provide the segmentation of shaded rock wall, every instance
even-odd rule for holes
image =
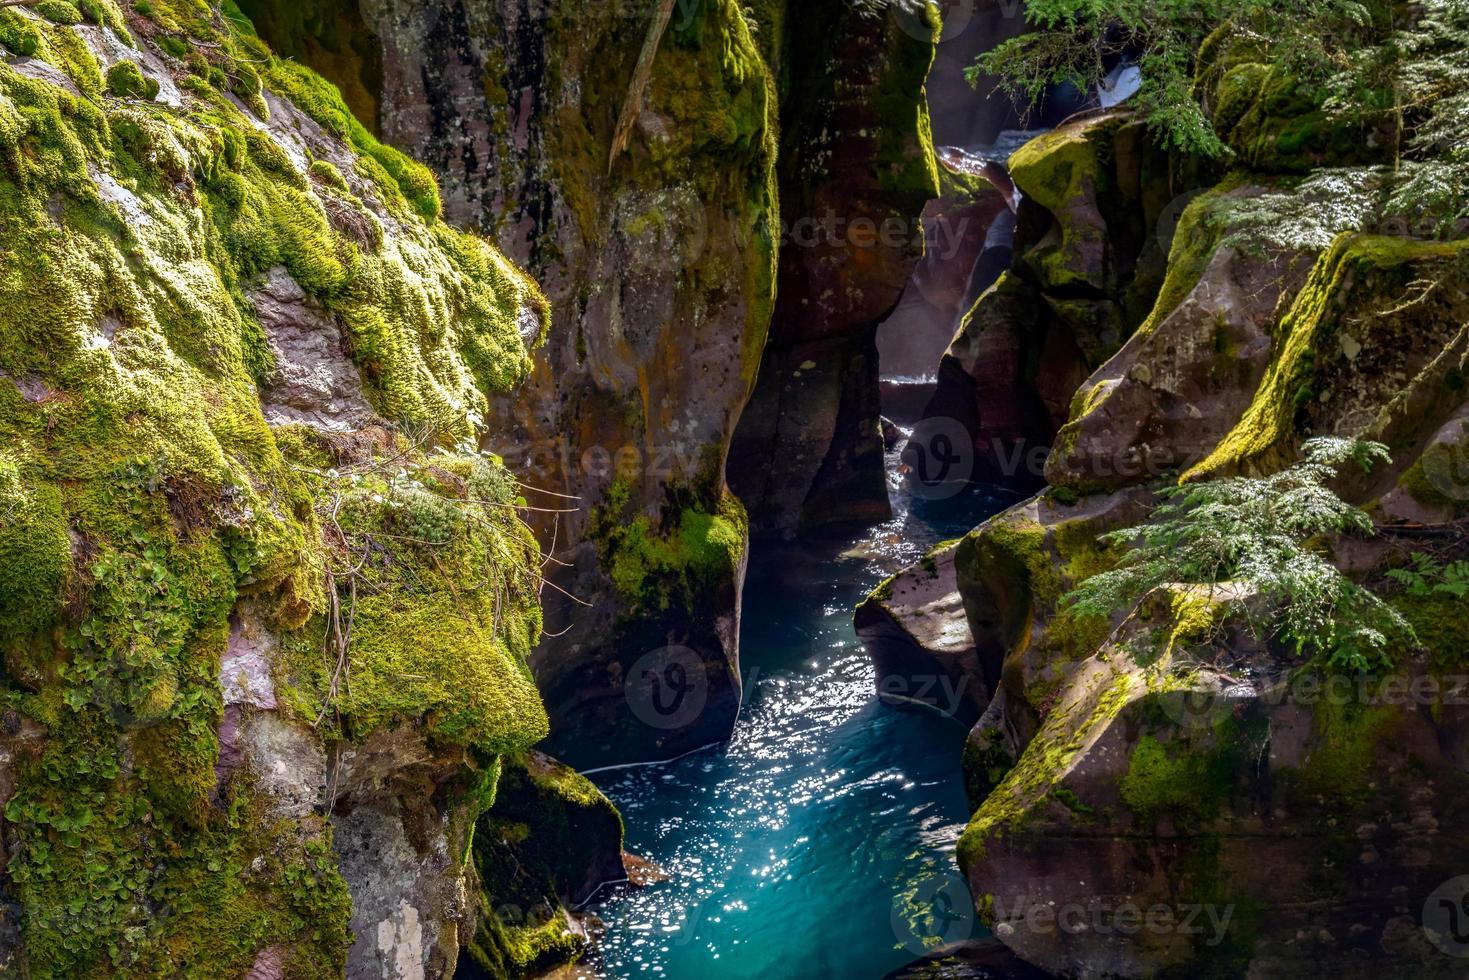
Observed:
[[[901,0],[872,5],[827,3],[790,18],[781,73],[781,148],[779,165],[782,235],[776,306],[757,384],[731,450],[731,486],[747,505],[755,531],[786,536],[883,519],[889,514],[879,419],[877,327],[898,301],[924,244],[919,214],[939,189],[923,89],[933,50],[923,7]]]

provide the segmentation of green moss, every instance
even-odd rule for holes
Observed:
[[[83,19],[81,13],[74,4],[66,0],[43,0],[34,7],[37,13],[54,23],[67,26],[79,24]]]
[[[1334,805],[1358,805],[1370,797],[1375,776],[1373,770],[1377,744],[1384,736],[1398,709],[1392,706],[1374,707],[1340,704],[1330,698],[1322,698],[1312,706],[1312,727],[1310,752],[1301,768],[1294,773],[1294,784],[1301,792],[1330,801]]]
[[[1463,244],[1439,243],[1344,232],[1318,260],[1307,281],[1281,321],[1280,332],[1267,372],[1242,419],[1205,460],[1186,473],[1184,479],[1195,479],[1246,468],[1271,469],[1290,463],[1297,437],[1297,414],[1304,405],[1317,401],[1328,379],[1322,377],[1317,364],[1317,352],[1334,340],[1349,299],[1354,309],[1383,296],[1394,298],[1417,273],[1416,265],[1457,257]]]
[[[0,43],[17,55],[28,57],[36,55],[42,46],[43,40],[41,32],[34,23],[17,12],[8,10],[0,12]]]
[[[1000,732],[994,728],[971,733],[964,746],[961,763],[965,784],[966,795],[972,808],[978,808],[982,802],[1004,779],[1016,763],[1016,759],[1006,747]]]
[[[243,0],[239,6],[275,53],[308,65],[338,88],[354,116],[371,132],[377,132],[382,83],[381,44],[356,7],[319,2],[278,3],[267,0]],[[509,105],[506,98],[495,105]]]
[[[243,976],[264,945],[286,946],[290,976],[328,976],[342,972],[350,906],[333,862],[326,820],[277,821],[248,781],[216,786],[222,701],[218,673],[236,604],[245,600],[310,663],[280,681],[279,694],[311,721],[324,703],[322,636],[332,594],[323,581],[340,541],[324,540],[317,510],[332,499],[334,479],[311,470],[329,452],[294,430],[271,431],[262,416],[260,389],[271,355],[246,298],[261,272],[280,265],[345,324],[370,398],[389,422],[412,427],[418,441],[395,444],[395,467],[477,435],[488,391],[514,385],[530,368],[519,322],[526,313],[547,328],[540,291],[486,243],[420,216],[427,190],[386,150],[363,167],[372,177],[310,182],[273,139],[212,86],[195,87],[185,108],[101,98],[102,73],[74,30],[0,11],[0,43],[55,64],[75,82],[79,95],[0,63],[0,481],[0,645],[6,664],[0,703],[45,732],[33,751],[14,760],[15,791],[7,806],[10,892],[21,907],[28,976]],[[522,659],[540,631],[535,591],[539,553],[515,515],[515,493],[487,462],[436,455],[435,500],[485,499],[476,532],[454,531],[440,552],[417,544],[393,567],[376,567],[349,652],[357,660],[322,733],[344,738],[408,717],[448,740],[499,750],[520,747],[544,735],[545,719]],[[201,42],[197,79],[228,70],[249,87],[248,64],[279,67],[256,40],[206,7],[153,3],[151,19]],[[341,216],[377,194],[395,211],[393,233],[374,242]],[[129,89],[136,65],[111,72]],[[118,15],[103,1],[99,20]],[[421,204],[408,207],[404,182]]]
[[[1111,624],[1107,617],[1078,615],[1068,608],[1062,609],[1060,599],[1081,580],[1110,568],[1117,556],[1097,540],[1102,529],[1087,521],[1062,521],[1049,530],[1036,522],[1021,518],[989,522],[971,535],[978,547],[970,561],[989,568],[1003,580],[1000,591],[1022,597],[1027,609],[1010,624],[1014,634],[1008,640],[1012,653],[1042,643],[1063,662],[1080,660],[1094,651],[1110,632]]]
[[[1068,219],[1072,203],[1106,193],[1109,170],[1106,157],[1110,152],[1110,136],[1115,129],[1115,117],[1101,117],[1095,120],[1068,124],[1027,142],[1010,157],[1009,170],[1016,185],[1030,198],[1050,212],[1060,224],[1061,236],[1059,247],[1044,250],[1039,257],[1039,271],[1045,283],[1053,290],[1086,283],[1082,250],[1099,244],[1104,228],[1095,224],[1080,226]]]
[[[1399,485],[1417,502],[1427,507],[1458,517],[1469,515],[1469,503],[1458,490],[1469,484],[1469,423],[1464,423],[1457,438],[1432,444],[1423,453],[1399,478]]]
[[[0,591],[0,634],[16,638],[36,636],[49,630],[61,608],[64,585],[71,569],[71,549],[58,488],[38,479],[33,468],[28,472],[7,455],[0,455],[0,580],[6,584]]]
[[[967,825],[957,845],[958,861],[966,873],[984,858],[988,849],[1008,834],[1018,830],[1059,788],[1081,750],[1099,736],[1133,697],[1141,682],[1129,673],[1112,676],[1093,693],[1061,705],[1048,714],[1039,731],[995,789],[986,795]]]
[[[536,753],[521,753],[507,757],[496,804],[481,816],[476,827],[473,857],[480,881],[479,928],[467,947],[461,972],[468,976],[513,980],[579,958],[585,951],[584,941],[567,929],[563,907],[582,891],[589,869],[619,868],[623,829],[621,819],[609,801],[592,783],[572,770]]]
[[[940,194],[939,168],[934,149],[926,94],[924,86],[935,55],[935,43],[918,40],[905,31],[890,31],[889,45],[873,103],[876,125],[877,145],[874,162],[880,187],[889,194],[914,194],[922,201]],[[932,19],[936,38],[941,28],[934,7],[926,7],[925,11]]]
[[[121,98],[135,98],[149,100],[156,98],[160,87],[157,81],[144,76],[136,63],[128,60],[118,62],[109,68],[106,74],[107,89],[112,94]]]
[[[726,582],[732,581],[744,554],[748,521],[737,498],[724,491],[717,509],[712,513],[697,506],[686,506],[668,515],[659,529],[647,515],[628,515],[629,486],[620,480],[610,488],[601,506],[594,512],[592,528],[613,585],[633,613],[653,613],[673,607],[687,608],[691,600]]]
[[[336,624],[329,615],[316,616],[290,643],[292,655],[283,680],[297,692],[298,710],[313,717],[326,713],[336,718],[341,736],[356,738],[422,718],[433,737],[495,755],[527,747],[547,735],[547,720],[525,661],[540,635],[538,552],[533,536],[517,517],[514,483],[496,461],[477,456],[436,456],[431,463],[409,453],[403,477],[359,465],[350,479],[319,471],[306,477],[339,546],[329,556],[341,624],[351,623],[346,661],[320,655],[323,636],[330,650]]]
[[[1392,596],[1391,603],[1408,621],[1435,666],[1441,669],[1461,667],[1469,662],[1469,618],[1464,615],[1464,600],[1447,594],[1417,596],[1401,593]]]
[[[1128,770],[1119,782],[1118,789],[1122,801],[1145,821],[1164,816],[1183,821],[1203,821],[1214,815],[1227,795],[1231,777],[1229,752],[1202,751],[1182,740],[1161,743],[1151,735],[1144,735],[1135,745],[1129,758]]]

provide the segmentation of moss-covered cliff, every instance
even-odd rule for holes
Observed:
[[[493,794],[498,757],[544,737],[547,721],[524,659],[540,635],[539,548],[519,516],[522,491],[497,459],[477,451],[490,396],[522,381],[546,332],[548,305],[536,285],[486,242],[443,223],[434,176],[367,133],[328,83],[269,52],[236,9],[143,2],[126,11],[105,1],[0,10],[0,619],[4,650],[6,896],[20,907],[19,940],[5,955],[28,976],[325,975],[451,970],[457,954],[468,827]]]
[[[957,851],[983,920],[1018,955],[1062,976],[1374,975],[1386,969],[1439,978],[1462,974],[1423,906],[1433,890],[1459,873],[1469,841],[1453,816],[1469,792],[1461,750],[1467,720],[1457,690],[1469,643],[1462,628],[1464,599],[1442,570],[1466,552],[1466,287],[1461,194],[1424,192],[1455,170],[1464,114],[1441,96],[1469,47],[1462,11],[1430,3],[1362,24],[1376,39],[1334,88],[1308,84],[1246,33],[1215,32],[1198,56],[1198,95],[1232,154],[1228,175],[1214,174],[1161,211],[1145,194],[1115,196],[1124,160],[1162,159],[1148,147],[1117,153],[1126,121],[1089,117],[1033,141],[1010,161],[1024,204],[1015,265],[980,302],[957,340],[980,431],[1015,439],[1013,392],[1047,404],[1059,431],[1044,468],[1048,489],[972,531],[953,551],[956,581],[984,680],[999,675],[994,698],[970,735],[962,767],[976,809]],[[1080,615],[1062,596],[1122,553],[1101,535],[1148,519],[1161,489],[1221,478],[1274,474],[1298,461],[1304,440],[1328,434],[1386,444],[1393,462],[1333,479],[1330,488],[1371,515],[1373,529],[1307,543],[1410,622],[1417,636],[1393,643],[1370,671],[1352,671],[1261,624],[1267,597],[1236,582],[1165,586],[1106,617]],[[1119,265],[1138,226],[1158,237],[1133,256],[1167,245],[1167,266]],[[1081,363],[1091,374],[1062,388],[1049,365]],[[1094,343],[1087,357],[1055,358],[1057,341]],[[1124,933],[1130,907],[1159,917]],[[1191,910],[1217,918],[1196,930],[1180,919]],[[876,593],[867,601],[900,613],[895,597]],[[1169,172],[1211,174],[1175,157]],[[1381,72],[1349,75],[1368,62]]]
[[[778,5],[747,9],[726,0],[688,5],[561,3],[526,8],[483,0],[462,4],[358,4],[375,52],[355,61],[333,34],[331,18],[270,2],[255,3],[275,39],[350,88],[381,68],[369,124],[442,174],[448,215],[494,233],[507,253],[545,284],[558,326],[525,385],[510,397],[492,399],[489,445],[535,487],[532,522],[556,560],[548,565],[548,637],[531,661],[553,720],[553,747],[581,766],[662,758],[723,738],[733,723],[739,700],[737,642],[746,521],[725,487],[725,458],[735,423],[751,389],[771,314],[777,242],[775,88],[771,64],[782,34]],[[706,707],[687,724],[651,727],[630,711],[627,687],[639,657],[669,646],[685,650],[698,661]]]

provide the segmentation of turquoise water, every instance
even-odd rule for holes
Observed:
[[[979,494],[945,504],[950,516],[915,515],[900,498],[896,518],[852,541],[827,547],[755,549],[746,583],[741,646],[746,699],[731,742],[663,765],[597,773],[591,776],[624,813],[627,850],[654,859],[671,878],[642,890],[626,890],[588,909],[606,922],[600,967],[606,977],[727,978],[877,978],[921,954],[927,946],[981,935],[966,887],[954,868],[953,848],[968,816],[957,770],[965,729],[947,717],[923,708],[883,706],[874,696],[873,671],[850,624],[853,605],[886,575],[919,557],[934,541],[959,535],[1004,504]]]

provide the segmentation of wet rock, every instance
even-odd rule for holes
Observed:
[[[1288,659],[1250,643],[1246,630],[1226,620],[1206,635],[1177,633],[1161,650],[1148,631],[1179,629],[1164,595],[1070,672],[1044,705],[1043,722],[1011,772],[981,804],[960,843],[960,858],[987,924],[1006,945],[1030,962],[1070,977],[1149,976],[1168,971],[1271,975],[1322,971],[1356,978],[1411,963],[1416,976],[1456,976],[1457,963],[1422,942],[1409,954],[1394,937],[1394,921],[1403,909],[1418,911],[1436,888],[1456,875],[1465,842],[1443,829],[1442,817],[1469,788],[1469,772],[1444,746],[1462,741],[1469,714],[1445,704],[1433,720],[1406,701],[1342,706],[1302,679]],[[1396,679],[1406,691],[1435,677],[1425,662],[1408,662]],[[1187,661],[1190,673],[1169,670]]]
[[[1048,980],[1050,975],[1020,960],[1013,951],[995,940],[973,940],[940,947],[908,965],[886,974],[883,980]]]
[[[878,696],[897,702],[911,701],[929,705],[969,726],[987,705],[998,682],[999,660],[982,664],[971,636],[954,569],[955,543],[939,546],[921,561],[893,576],[867,597],[855,610],[854,623],[859,638],[875,664]]]
[[[352,897],[351,929],[357,940],[348,952],[347,972],[350,977],[395,979],[449,976],[453,972],[462,942],[474,928],[465,854],[473,809],[473,772],[463,749],[432,747],[417,728],[407,726],[373,734],[363,743],[340,747],[326,774],[335,852]]]
[[[945,171],[940,171],[944,193],[925,204],[921,217],[925,249],[896,308],[883,321],[876,336],[879,356],[884,376],[919,377],[930,376],[964,316],[977,298],[1012,262],[1009,234],[1013,234],[1014,222],[1002,194],[983,181],[959,181]]]

